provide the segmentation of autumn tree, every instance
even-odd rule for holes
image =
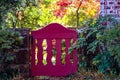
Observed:
[[[63,17],[68,16],[65,18],[69,18],[68,20],[68,24],[73,25],[71,26],[75,26],[76,25],[77,27],[82,25],[88,20],[92,17],[94,17],[98,15],[100,8],[100,2],[97,0],[98,1],[94,0],[60,0],[56,2],[57,6],[58,6],[57,9],[54,10],[54,12],[55,16],[63,18]],[[75,21],[77,22],[74,22]]]
[[[7,14],[4,21],[6,21],[6,25],[12,28],[14,27],[21,28],[26,28],[37,29],[42,26],[44,26],[50,23],[56,22],[66,26],[73,26],[73,27],[77,26],[82,26],[88,20],[92,17],[96,16],[99,10],[99,1],[91,0],[57,0],[59,1],[53,0],[29,0],[31,1],[26,0],[22,0],[21,3],[22,6],[18,7],[17,8],[16,6],[14,11],[7,12]]]

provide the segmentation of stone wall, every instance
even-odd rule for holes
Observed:
[[[27,78],[31,77],[30,76],[30,39],[31,41],[30,34],[30,29],[14,29],[15,31],[19,31],[24,39],[23,38],[23,43],[20,47],[16,52],[16,54],[15,52],[16,56],[14,64],[11,64],[11,65],[14,69],[14,80],[21,80]]]

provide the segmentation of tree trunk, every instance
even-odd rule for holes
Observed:
[[[76,11],[76,20],[77,24],[76,22],[76,28],[80,27],[79,26],[79,9],[81,5],[83,0],[80,0],[79,6],[78,7]]]

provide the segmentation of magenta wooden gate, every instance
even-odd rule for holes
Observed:
[[[66,28],[61,25],[56,23],[52,23],[41,29],[36,31],[32,31],[33,41],[31,57],[31,75],[34,76],[64,76],[68,75],[77,71],[77,63],[78,63],[77,59],[77,55],[76,51],[74,51],[70,54],[68,53],[68,49],[73,42],[77,39],[77,32],[75,30],[69,29]]]

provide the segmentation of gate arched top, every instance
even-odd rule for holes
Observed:
[[[56,38],[59,37],[60,38],[64,37],[65,38],[69,38],[74,37],[72,38],[77,37],[77,32],[74,30],[66,28],[60,24],[56,23],[52,23],[46,26],[41,29],[34,31],[32,31],[32,36],[33,34],[34,38],[44,38],[42,37],[46,38],[44,37],[49,38],[54,38],[52,37]],[[75,37],[75,35],[76,35],[76,36]]]

